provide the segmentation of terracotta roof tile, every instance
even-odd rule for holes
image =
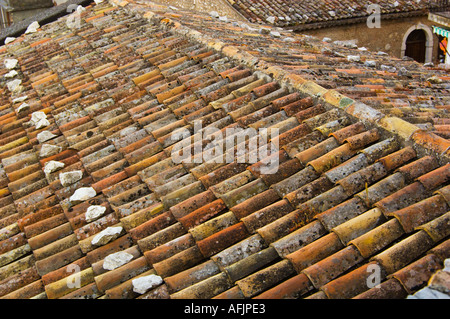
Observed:
[[[337,182],[340,185],[345,189],[348,194],[354,194],[362,190],[369,185],[378,180],[386,176],[387,172],[384,166],[380,163],[375,163],[361,170],[351,174],[349,176],[345,177]]]
[[[255,252],[224,268],[225,273],[227,274],[232,281],[236,281],[247,276],[252,273],[256,270],[262,268],[262,266],[269,264],[276,260],[278,256],[276,252],[273,248],[269,247]]]
[[[372,262],[358,268],[336,279],[321,287],[321,289],[329,299],[346,299],[354,297],[359,294],[363,292],[367,289],[367,283],[370,278],[368,278],[372,272],[369,267],[377,266],[377,262]],[[381,279],[385,278],[385,274],[382,270],[380,274]]]
[[[294,270],[290,262],[283,260],[271,266],[261,270],[241,280],[237,281],[237,284],[241,290],[244,296],[248,298],[258,294],[265,290],[282,281],[288,278],[293,274],[294,274]]]
[[[248,231],[245,225],[241,222],[231,226],[216,233],[202,240],[198,240],[197,244],[201,252],[205,257],[209,257],[217,253],[239,241],[247,237],[248,235]]]
[[[293,211],[293,208],[287,200],[282,200],[272,204],[249,215],[241,219],[245,224],[247,229],[252,233],[256,232],[260,228],[264,226]]]
[[[407,293],[402,285],[398,280],[394,279],[388,279],[380,284],[378,287],[374,287],[352,298],[355,299],[403,299],[407,297]]]
[[[287,194],[303,186],[316,179],[319,175],[311,166],[307,166],[295,174],[282,181],[279,182],[271,186],[273,187],[282,198]]]
[[[442,261],[436,256],[432,254],[427,254],[426,256],[420,259],[406,267],[398,271],[391,276],[398,280],[403,286],[409,294],[411,294],[426,285],[430,278],[434,273],[442,268]],[[424,269],[420,273],[420,275],[415,275],[414,273],[417,268]]]
[[[212,298],[216,294],[224,291],[230,288],[230,283],[228,277],[223,273],[219,273],[197,284],[195,284],[181,291],[171,295],[171,298],[176,299],[190,299],[194,298],[205,299]]]
[[[104,292],[109,289],[125,281],[145,272],[150,269],[146,260],[145,257],[141,257],[129,262],[125,265],[114,270],[109,271],[103,274],[94,277],[96,285],[100,291]]]
[[[190,268],[194,266],[203,261],[204,261],[204,257],[199,250],[197,246],[193,246],[193,247],[186,249],[163,261],[153,264],[153,267],[157,272],[160,276],[165,277],[174,275],[180,272]]]
[[[339,250],[343,248],[343,246],[339,239],[337,235],[330,233],[311,243],[293,253],[287,255],[286,258],[292,262],[297,272],[299,272],[308,267],[314,264],[320,260],[331,255]]]
[[[205,221],[214,217],[224,211],[227,207],[222,199],[218,199],[205,205],[198,209],[178,219],[178,221],[182,224],[184,228],[188,229],[192,228],[201,224]]]
[[[350,245],[336,253],[303,270],[302,273],[306,274],[311,281],[315,288],[319,288],[333,279],[337,277],[363,260],[363,258],[355,247]]]
[[[412,259],[416,258],[424,252],[432,247],[433,242],[426,232],[422,232],[418,232],[401,241],[393,246],[375,256],[373,259],[379,262],[385,271],[389,274],[394,272],[402,268],[408,264]],[[394,253],[397,256],[393,259],[392,257]],[[405,250],[407,252],[405,255]]]
[[[193,238],[189,233],[185,233],[156,247],[152,249],[152,247],[148,250],[144,251],[144,255],[148,261],[151,265],[158,262],[165,260],[182,251],[195,245],[195,242]],[[143,251],[145,247],[142,244],[142,240],[138,242],[140,247]],[[174,226],[176,227],[176,223]]]
[[[385,222],[385,218],[381,212],[378,208],[374,208],[347,221],[333,228],[331,231],[338,235],[343,244],[348,245],[349,242],[354,239],[357,238],[380,225]]]
[[[204,263],[190,269],[184,271],[173,276],[168,277],[164,280],[166,281],[170,291],[173,293],[188,287],[217,274],[221,271],[213,261],[208,261]]]
[[[419,159],[409,164],[403,166],[398,169],[405,177],[408,181],[411,181],[424,174],[436,168],[438,164],[436,163],[436,159],[433,157],[429,156],[425,156],[425,157]]]
[[[438,242],[444,238],[448,235],[448,231],[446,230],[446,226],[448,223],[449,214],[447,211],[447,213],[435,219],[430,221],[427,223],[416,228],[417,229],[423,229],[433,241]]]
[[[301,204],[331,189],[333,186],[332,182],[325,176],[323,176],[300,188],[284,196],[290,203],[293,207],[297,207]]]
[[[410,206],[404,208],[390,214],[398,219],[402,225],[403,229],[407,232],[413,231],[415,227],[419,226],[442,215],[446,213],[448,209],[448,205],[443,197],[439,195],[435,195]]]
[[[279,299],[298,298],[303,295],[314,289],[308,277],[303,273],[299,274],[286,280],[278,285],[252,298],[255,299]]]
[[[237,1],[229,1],[232,6],[251,22],[264,23],[269,22],[278,26],[290,26],[326,23],[330,23],[334,21],[339,20],[363,17],[367,16],[366,7],[371,3],[366,1],[360,1],[356,3],[350,2],[328,2],[324,1],[318,2],[313,2],[309,1],[304,3],[271,1],[254,1],[241,0]],[[398,13],[405,13],[423,10],[424,9],[432,8],[434,4],[412,4],[401,0],[395,7],[387,3],[381,3],[381,9],[383,14]]]
[[[67,294],[60,298],[63,299],[95,299],[101,296],[101,292],[98,289],[95,283],[91,283],[79,289]]]
[[[149,250],[155,249],[159,246],[167,243],[167,244],[176,239],[187,234],[187,232],[181,224],[182,223],[175,223],[161,230],[160,230],[149,236],[139,240],[137,242],[141,250],[145,252]],[[177,246],[172,247],[176,250]],[[190,245],[186,248],[188,248],[192,245]]]
[[[449,196],[450,186],[448,185],[446,186],[441,188],[434,193],[436,193],[442,196],[447,202],[448,205],[449,203]]]
[[[314,168],[317,173],[323,173],[336,166],[341,164],[352,157],[357,152],[350,146],[351,145],[347,143],[338,147],[315,159],[308,162],[308,165],[310,165]]]
[[[405,185],[405,181],[401,173],[396,173],[387,177],[362,191],[355,195],[365,201],[366,205],[369,207],[378,201],[384,198],[390,194],[400,189]]]
[[[419,177],[418,179],[421,183],[427,190],[431,190],[448,181],[449,179],[449,172],[448,167],[449,169],[450,165],[448,164],[436,169]]]

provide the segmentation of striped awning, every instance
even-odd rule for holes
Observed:
[[[433,33],[440,35],[447,38],[449,37],[450,30],[445,29],[440,27],[433,26]]]

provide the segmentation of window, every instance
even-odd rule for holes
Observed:
[[[0,6],[0,30],[10,26],[11,24],[11,17],[9,12],[4,9],[4,8]]]

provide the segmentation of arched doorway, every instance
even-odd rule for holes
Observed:
[[[402,43],[401,57],[408,56],[419,62],[425,63],[432,62],[433,58],[433,33],[431,28],[421,23],[410,27],[404,35]]]
[[[425,63],[426,53],[426,36],[425,32],[421,29],[416,29],[409,34],[406,40],[405,56],[408,56],[421,63]]]

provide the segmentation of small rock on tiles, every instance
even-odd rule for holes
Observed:
[[[123,230],[123,227],[119,226],[117,227],[109,227],[105,229],[99,233],[92,239],[91,244],[97,246],[102,246],[119,237]]]
[[[376,65],[376,61],[372,60],[368,60],[364,62],[364,65],[368,67],[376,67],[377,63]]]
[[[35,126],[37,130],[42,129],[40,128],[44,128],[50,125],[50,122],[46,119],[42,119],[38,121]]]
[[[17,110],[18,113],[28,110],[30,106],[29,104],[25,102],[26,103],[22,103]]]
[[[36,21],[34,21],[34,22],[30,24],[25,32],[25,34],[33,33],[37,32],[37,31],[40,27],[39,23]]]
[[[94,205],[88,208],[85,215],[86,222],[91,222],[97,219],[102,216],[103,216],[106,211],[106,207],[102,206]]]
[[[71,185],[82,179],[83,173],[83,172],[78,170],[76,171],[61,173],[59,175],[60,181],[63,186],[66,187]]]
[[[125,252],[118,252],[109,255],[105,258],[103,264],[103,268],[107,270],[113,270],[127,263],[133,259],[133,255],[130,254]]]
[[[4,42],[5,45],[10,43],[16,40],[16,38],[14,37],[6,37],[5,41]]]
[[[217,11],[212,11],[208,14],[212,17],[215,18],[219,18],[220,15],[219,14]]]
[[[349,55],[348,57],[347,55],[347,60],[350,62],[359,62],[361,59],[362,58],[358,55]]]
[[[450,258],[447,258],[444,262],[444,267],[443,271],[450,272]]]
[[[20,92],[22,87],[21,85],[22,81],[18,79],[11,81],[7,83],[8,90],[12,93],[16,93]]]
[[[16,104],[17,103],[23,102],[28,99],[28,96],[24,95],[26,96],[19,97],[12,100],[12,103]]]
[[[383,71],[389,72],[391,73],[395,73],[397,71],[396,67],[391,66],[387,65],[381,65],[380,68]]]
[[[16,70],[12,70],[3,76],[6,78],[12,78],[18,75],[18,72]]]
[[[144,294],[145,293],[149,290],[160,285],[163,281],[161,277],[156,275],[150,275],[148,276],[140,277],[132,280],[133,290],[135,292],[140,294]]]
[[[34,125],[35,125],[40,121],[44,119],[47,119],[47,115],[43,112],[41,111],[36,111],[38,112],[33,112],[31,116],[30,122]]]
[[[270,16],[265,20],[271,24],[274,24],[276,20],[277,19],[273,16]]]
[[[40,153],[40,157],[43,158],[49,157],[57,154],[61,152],[62,148],[61,146],[48,144],[43,144]]]
[[[61,162],[55,161],[50,161],[48,162],[47,162],[44,168],[44,173],[49,174],[50,174],[60,169],[64,168],[65,164]]]
[[[410,72],[404,67],[401,67],[399,71],[398,72],[398,76],[407,76],[407,77],[411,76]]]
[[[281,33],[277,31],[271,31],[270,34],[274,37],[278,38],[281,37]]]
[[[74,192],[74,193],[70,198],[70,202],[75,203],[77,203],[85,201],[96,196],[96,191],[91,187],[83,187],[78,189]]]
[[[443,82],[443,80],[436,76],[432,76],[432,77],[427,78],[427,81],[433,84],[439,84]]]
[[[16,59],[5,59],[4,64],[6,68],[10,70],[16,68],[17,64],[18,64],[18,60]]]
[[[56,137],[58,136],[48,131],[43,131],[37,135],[37,141],[38,139],[39,143],[43,143]]]
[[[357,46],[354,40],[349,40],[343,41],[337,40],[339,41],[335,41],[332,43],[339,46],[343,46],[343,47],[356,49],[357,47]]]

